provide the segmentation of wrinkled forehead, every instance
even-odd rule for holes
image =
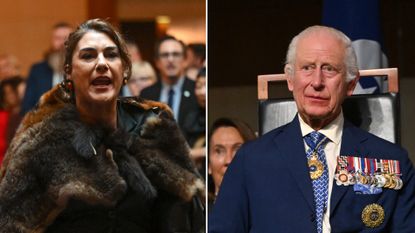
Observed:
[[[117,44],[110,37],[110,36],[105,33],[93,30],[89,31],[87,31],[80,39],[77,43],[75,50],[78,50],[84,48],[95,48],[101,46],[99,47],[108,48],[106,47],[114,48],[118,48]]]
[[[323,31],[319,31],[315,32],[311,32],[304,35],[299,38],[298,42],[295,56],[297,61],[306,57],[310,58],[317,57],[330,59],[339,62],[344,62],[346,48],[345,45],[341,39],[329,32]]]

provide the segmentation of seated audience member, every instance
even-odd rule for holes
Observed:
[[[249,125],[240,120],[232,118],[218,118],[212,125],[209,131],[208,169],[209,177],[209,207],[212,207],[219,190],[224,175],[235,154],[242,145],[244,143],[255,139],[256,135]]]
[[[139,96],[141,91],[145,88],[154,84],[157,80],[156,74],[151,64],[143,59],[139,48],[135,42],[131,41],[127,41],[126,44],[129,55],[130,53],[130,57],[132,64],[132,75],[129,81],[122,91],[122,96]]]
[[[8,78],[4,80],[0,83],[0,164],[7,149],[18,127],[21,120],[20,113],[21,102],[24,92],[25,84],[24,80],[20,77],[16,76],[17,77]]]
[[[186,58],[187,63],[186,74],[190,79],[195,80],[199,71],[204,67],[206,66],[205,62],[206,58],[206,45],[203,43],[191,43],[186,47],[188,47],[187,52],[187,60]]]
[[[359,76],[356,56],[350,40],[345,34],[333,28],[321,26],[313,26],[306,29],[292,39],[287,52],[285,70],[289,90],[293,92],[298,112],[291,122],[269,132],[258,139],[241,147],[225,175],[212,213],[209,219],[209,233],[243,233],[254,232],[269,233],[282,232],[286,233],[313,232],[318,233],[341,232],[415,232],[415,171],[406,151],[402,148],[356,127],[344,118],[341,105],[346,97],[351,95]]]

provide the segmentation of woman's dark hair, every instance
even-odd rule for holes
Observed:
[[[24,82],[24,79],[19,76],[13,76],[15,77],[8,78],[0,82],[0,109],[4,109],[5,107],[5,91],[4,91],[6,86],[10,86],[12,88],[13,92],[17,93],[19,85]]]
[[[205,66],[200,69],[199,70],[197,75],[196,78],[197,79],[200,77],[206,77],[206,67]]]
[[[65,43],[65,49],[66,51],[65,55],[64,68],[66,74],[70,73],[71,69],[73,53],[79,41],[87,32],[92,31],[103,33],[109,37],[116,45],[119,51],[122,62],[124,69],[124,78],[130,79],[131,73],[131,62],[125,42],[123,38],[119,32],[108,22],[104,20],[100,19],[92,19],[80,24],[75,31],[71,33]]]
[[[191,43],[187,46],[196,56],[197,57],[201,58],[204,62],[206,58],[206,45],[203,43]]]
[[[248,124],[238,119],[222,117],[223,118],[218,118],[212,125],[209,131],[208,142],[210,143],[211,138],[215,131],[220,128],[223,127],[234,127],[238,131],[242,138],[244,142],[251,141],[249,140],[253,140],[256,138],[256,134]]]

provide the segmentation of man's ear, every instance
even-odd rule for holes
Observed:
[[[294,73],[293,66],[290,64],[286,64],[284,68],[284,72],[287,80],[288,88],[291,91],[293,91],[294,88],[293,83]]]
[[[347,96],[351,96],[352,95],[355,88],[359,79],[360,79],[360,73],[358,72],[355,78],[347,83]]]

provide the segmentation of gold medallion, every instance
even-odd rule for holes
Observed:
[[[366,176],[365,175],[361,175],[360,178],[360,182],[363,184],[368,184],[368,180]]]
[[[369,205],[368,205],[363,209],[361,217],[363,222],[367,227],[374,228],[379,226],[383,223],[385,215],[383,207],[378,204],[374,203]]]
[[[308,161],[309,170],[311,179],[313,180],[317,179],[323,174],[324,168],[323,164],[317,159],[317,156],[313,155]]]
[[[383,175],[385,177],[386,181],[384,187],[386,188],[390,188],[390,187],[392,184],[392,178],[390,174],[387,173]]]
[[[395,188],[397,185],[397,183],[394,175],[392,175],[391,178],[391,185],[388,187],[391,189],[395,189]]]
[[[340,181],[344,183],[346,183],[348,180],[348,175],[344,173],[340,173],[342,174],[338,174],[340,175],[338,176]]]

